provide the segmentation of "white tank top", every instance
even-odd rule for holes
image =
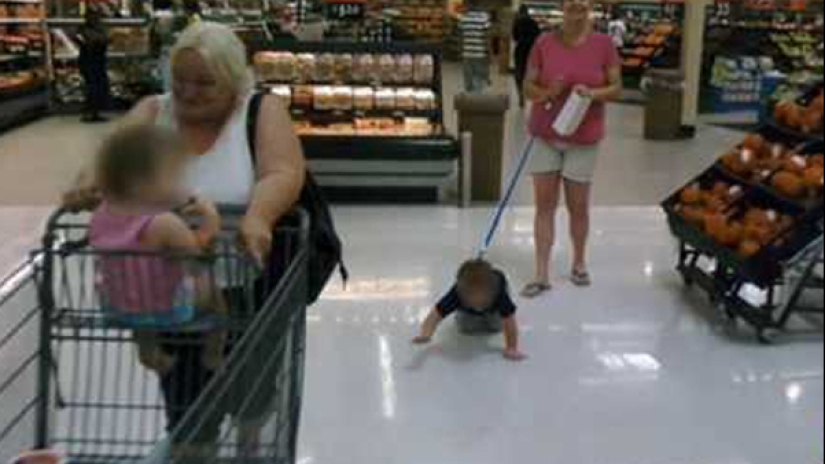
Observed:
[[[248,108],[251,98],[250,94],[243,100],[226,124],[210,150],[202,155],[192,157],[187,171],[186,182],[190,192],[219,204],[246,205],[250,202],[255,183],[255,170],[249,146],[247,131]],[[157,125],[174,130],[178,130],[178,124],[174,114],[173,101],[170,94],[159,97],[159,110],[156,120]]]

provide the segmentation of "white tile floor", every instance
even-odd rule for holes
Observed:
[[[337,211],[347,238],[349,262],[356,276],[347,292],[332,287],[323,302],[311,310],[309,367],[304,422],[303,464],[471,464],[532,463],[609,464],[815,464],[823,458],[823,352],[821,343],[793,343],[765,349],[745,339],[733,342],[717,327],[704,299],[683,289],[673,270],[675,249],[660,213],[650,208],[601,208],[596,211],[593,256],[596,287],[578,291],[559,277],[555,293],[534,302],[520,301],[525,349],[532,357],[522,365],[509,364],[498,355],[502,340],[461,337],[449,323],[430,348],[413,347],[409,342],[420,318],[448,285],[457,264],[472,251],[476,232],[487,217],[486,211],[459,212],[452,209],[413,208],[409,209],[346,209]],[[509,217],[493,259],[508,271],[515,286],[529,276],[531,211],[523,208]],[[561,267],[567,264],[567,253],[561,247],[555,259]]]
[[[420,318],[447,287],[459,262],[470,254],[489,212],[482,209],[461,211],[448,207],[390,208],[340,208],[335,211],[347,244],[347,257],[355,277],[346,292],[334,286],[310,313],[310,349],[300,464],[821,464],[823,459],[823,361],[822,340],[782,344],[766,349],[745,338],[732,340],[723,334],[703,297],[684,291],[674,271],[675,246],[655,205],[667,193],[703,167],[742,135],[703,127],[697,140],[677,143],[648,143],[640,140],[640,108],[616,107],[611,109],[610,143],[605,145],[597,181],[592,263],[596,287],[578,291],[565,283],[562,271],[553,294],[534,302],[519,301],[528,361],[514,366],[499,357],[500,339],[462,338],[449,323],[431,347],[421,348],[409,344]],[[35,242],[44,211],[30,205],[51,205],[102,132],[62,118],[48,120],[0,137],[0,204],[23,207],[0,210],[0,275]],[[506,270],[516,288],[528,278],[531,271],[532,211],[525,207],[510,214],[492,258]],[[523,116],[515,109],[508,118],[508,156],[514,156],[523,138]],[[568,269],[567,246],[559,246],[555,259],[560,271]],[[529,184],[520,188],[519,204],[530,204]]]

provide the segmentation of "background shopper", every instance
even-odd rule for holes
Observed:
[[[533,174],[537,211],[535,220],[536,266],[535,280],[526,286],[522,294],[527,297],[535,297],[551,289],[550,257],[555,240],[555,221],[563,186],[570,217],[570,231],[574,248],[572,282],[579,286],[590,286],[591,279],[587,266],[587,245],[590,228],[591,185],[596,168],[599,145],[605,136],[606,103],[619,97],[622,91],[621,60],[610,36],[594,33],[592,0],[564,0],[564,24],[560,33],[543,35],[533,49],[525,82],[525,94],[534,103],[530,127],[531,132],[540,139],[533,154],[531,170]],[[551,128],[572,91],[591,98],[593,103],[582,125],[572,136],[562,137]]]
[[[470,93],[482,93],[491,85],[490,59],[491,51],[490,37],[491,17],[488,12],[476,6],[472,6],[470,10],[462,17],[460,24],[462,39],[462,56],[465,84],[465,90]]]
[[[516,43],[515,54],[515,79],[517,88],[519,93],[520,106],[524,107],[525,99],[523,86],[526,75],[530,54],[536,42],[542,33],[541,27],[538,23],[531,15],[529,9],[526,5],[522,5],[515,20],[512,33],[513,39]]]
[[[102,15],[97,8],[89,8],[86,14],[85,23],[80,29],[77,39],[80,46],[80,51],[78,64],[80,72],[84,82],[85,98],[85,105],[82,120],[87,123],[104,122],[105,118],[100,114],[108,108],[110,94],[108,72],[108,60],[107,56],[109,44],[108,34],[103,23]]]

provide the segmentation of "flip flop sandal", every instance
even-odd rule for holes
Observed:
[[[536,298],[547,292],[552,291],[552,285],[545,283],[540,283],[536,282],[527,285],[521,292],[521,296],[525,298],[532,299]]]
[[[571,278],[572,283],[576,286],[581,287],[590,287],[593,283],[592,278],[587,271],[573,271]]]

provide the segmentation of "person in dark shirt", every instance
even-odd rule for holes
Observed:
[[[523,87],[526,76],[529,58],[534,45],[543,32],[539,24],[531,15],[527,5],[522,5],[514,22],[512,36],[516,44],[515,51],[515,79],[517,88],[519,92],[520,106],[525,107],[525,100]]]
[[[109,45],[108,33],[104,25],[101,12],[94,8],[90,8],[86,14],[85,23],[80,29],[77,39],[80,45],[80,54],[78,64],[81,75],[84,81],[85,91],[85,106],[82,121],[92,123],[103,122],[107,120],[100,114],[107,109],[110,95],[107,54]]]
[[[504,332],[505,342],[504,357],[510,360],[521,361],[527,357],[519,350],[519,332],[516,316],[517,307],[510,297],[508,283],[504,274],[484,260],[472,260],[463,264],[458,274],[457,283],[432,311],[423,324],[420,335],[413,340],[417,345],[430,343],[442,321],[455,313],[460,331],[468,335]]]

